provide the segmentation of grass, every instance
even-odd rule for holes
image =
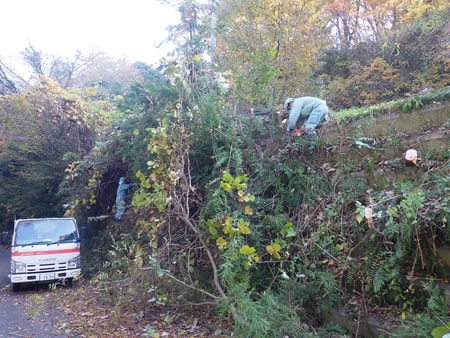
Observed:
[[[419,109],[423,107],[423,105],[433,103],[439,103],[450,100],[450,86],[436,91],[431,91],[427,93],[394,101],[386,102],[371,106],[363,107],[357,107],[343,110],[333,113],[338,123],[346,123],[354,121],[361,118],[370,117],[374,117],[378,115],[395,112],[400,113],[408,113],[415,109]]]

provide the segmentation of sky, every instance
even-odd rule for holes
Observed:
[[[36,49],[46,54],[68,58],[73,57],[78,49],[85,55],[94,50],[98,52],[102,51],[112,58],[126,58],[131,62],[140,61],[150,64],[154,64],[169,51],[170,47],[157,48],[157,45],[167,37],[167,26],[179,24],[179,15],[175,7],[163,6],[159,0],[1,0],[0,33],[0,60],[12,60],[19,55],[19,52],[30,44]]]

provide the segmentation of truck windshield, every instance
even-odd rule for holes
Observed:
[[[16,225],[14,245],[19,246],[44,244],[48,244],[70,242],[76,242],[78,239],[78,234],[75,222],[71,219],[36,219],[34,220],[19,220]]]

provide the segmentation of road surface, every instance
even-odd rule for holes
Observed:
[[[30,288],[24,291],[15,293],[12,292],[9,283],[8,275],[10,267],[10,256],[9,251],[0,250],[0,338],[31,338],[70,337],[64,333],[64,314],[57,310],[54,305],[47,304],[48,297],[42,297],[51,292],[46,288]]]
[[[6,285],[8,284],[8,276],[10,265],[10,257],[9,252],[5,251],[0,251],[0,288],[2,288]]]

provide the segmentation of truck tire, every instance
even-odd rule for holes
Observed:
[[[21,284],[19,283],[12,283],[12,290],[13,292],[17,292],[21,290]]]
[[[73,286],[73,278],[68,278],[66,279],[65,280],[65,285],[70,288],[74,287]]]

